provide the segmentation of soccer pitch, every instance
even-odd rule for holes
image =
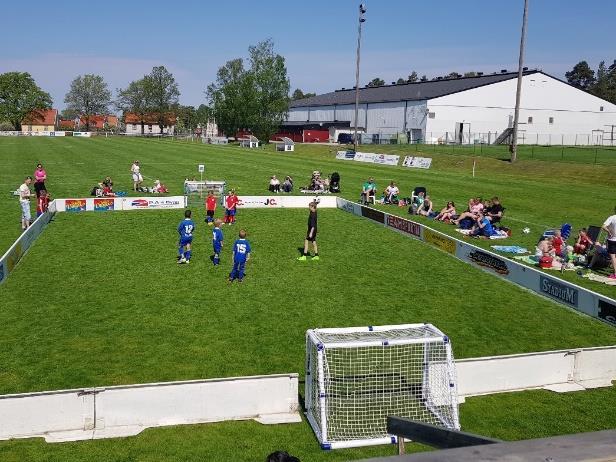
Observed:
[[[0,394],[160,381],[295,372],[304,373],[305,331],[312,328],[432,322],[450,336],[456,358],[616,344],[616,329],[511,285],[416,241],[337,210],[319,210],[320,262],[296,262],[306,229],[306,210],[240,210],[236,227],[224,227],[225,241],[221,267],[211,265],[210,229],[203,222],[203,207],[194,208],[197,227],[191,266],[176,265],[177,226],[182,210],[104,213],[58,214],[0,289],[2,329],[0,336]],[[225,180],[241,194],[265,194],[269,177],[291,175],[299,186],[316,170],[341,172],[343,196],[356,201],[362,180],[372,174],[380,188],[393,178],[404,192],[424,184],[439,203],[452,197],[457,203],[477,194],[502,196],[514,232],[525,226],[556,225],[568,220],[576,226],[599,223],[612,208],[609,192],[610,171],[595,166],[592,180],[572,175],[553,179],[536,173],[544,163],[525,161],[512,168],[492,159],[481,160],[477,179],[470,178],[467,158],[436,157],[434,169],[426,172],[337,161],[327,147],[300,146],[294,155],[157,140],[125,139],[12,139],[0,139],[0,159],[5,166],[0,183],[5,190],[14,189],[39,160],[49,172],[48,188],[55,197],[86,197],[92,186],[106,175],[113,177],[116,190],[130,190],[130,162],[139,158],[145,177],[162,179],[172,194],[181,194],[184,177],[195,176],[198,163],[205,163],[207,178]],[[265,427],[250,421],[149,430],[134,438],[51,445],[38,441],[0,442],[1,460],[262,460],[268,452],[283,448],[305,460],[347,460],[394,453],[389,446],[322,453],[307,423]],[[561,395],[540,391],[472,398],[460,408],[462,428],[507,440],[615,427],[616,419],[605,404],[616,402],[616,388]],[[231,266],[229,249],[240,228],[245,228],[254,251],[243,286],[225,283]],[[17,200],[5,194],[0,200],[0,244],[6,249],[19,233]],[[614,288],[589,286],[614,297]],[[530,246],[531,236],[514,242]],[[551,171],[566,172],[565,168],[556,164]],[[580,205],[589,202],[597,205],[591,210]]]

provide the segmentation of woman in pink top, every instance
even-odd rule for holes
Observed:
[[[36,194],[37,198],[39,197],[42,190],[46,190],[45,181],[47,178],[46,171],[43,169],[42,164],[38,163],[37,166],[33,176],[34,176],[34,187]]]

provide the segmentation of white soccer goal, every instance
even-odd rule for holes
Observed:
[[[409,324],[405,325],[321,329],[308,330],[306,334],[306,374],[305,397],[307,417],[323,449],[330,449],[393,443],[397,440],[386,432],[387,416],[408,418],[452,429],[459,429],[458,402],[455,367],[450,341],[446,335],[432,324]]]

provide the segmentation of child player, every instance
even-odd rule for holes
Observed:
[[[180,236],[179,240],[178,259],[178,264],[189,264],[191,256],[191,247],[193,236],[193,232],[195,228],[195,224],[191,218],[191,210],[186,210],[184,220],[180,222],[177,229]]]
[[[235,218],[237,205],[239,200],[233,189],[228,197],[227,195],[225,207],[226,208],[225,213],[225,223],[231,225],[235,223]]]
[[[49,199],[50,197],[45,189],[39,191],[39,196],[37,199],[37,217],[41,215],[48,210]]]
[[[214,221],[214,216],[217,204],[217,200],[212,191],[209,191],[205,201],[206,209],[206,222],[211,226]]]
[[[239,237],[235,242],[233,248],[233,268],[229,276],[229,282],[233,282],[236,278],[241,283],[243,279],[246,261],[250,258],[251,247],[249,243],[246,239],[246,231],[242,229],[239,233]]]
[[[212,241],[214,254],[212,259],[214,266],[219,265],[220,261],[220,254],[222,250],[223,244],[223,233],[220,227],[222,223],[220,219],[216,219],[214,222],[213,236]]]
[[[312,242],[314,253],[312,260],[317,261],[319,260],[318,248],[316,240],[317,232],[317,203],[313,201],[309,204],[309,208],[308,227],[306,236],[304,244],[304,250],[302,256],[298,257],[298,261],[306,261],[309,254],[309,246],[310,242]]]

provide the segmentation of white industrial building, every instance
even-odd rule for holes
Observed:
[[[396,137],[431,143],[482,143],[509,142],[513,123],[517,78],[517,73],[502,71],[498,73],[473,77],[445,78],[430,81],[361,88],[359,94],[358,125],[363,132],[382,139]],[[520,116],[519,143],[581,145],[595,144],[616,145],[616,105],[574,87],[539,70],[524,71]],[[355,89],[344,89],[292,102],[288,113],[288,124],[298,125],[305,123],[312,126],[316,123],[329,128],[331,133],[336,133],[336,128],[346,131],[355,124]]]

